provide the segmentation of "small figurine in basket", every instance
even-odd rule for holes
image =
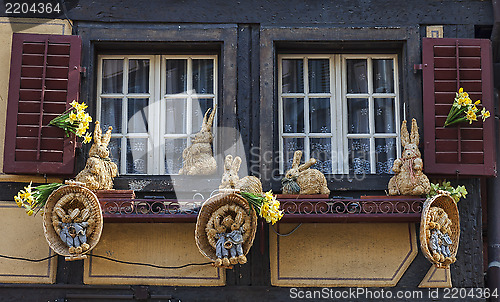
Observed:
[[[224,168],[225,170],[222,176],[221,183],[218,189],[234,189],[259,195],[263,195],[262,185],[261,181],[257,177],[253,176],[246,176],[239,180],[238,172],[242,161],[240,157],[236,156],[233,161],[232,155],[227,155],[225,159]]]
[[[408,195],[419,196],[424,195],[430,192],[431,188],[429,179],[423,172],[423,162],[421,158],[421,154],[418,148],[419,140],[419,136],[417,123],[415,119],[412,119],[411,137],[409,134],[406,121],[403,121],[401,129],[401,143],[404,150],[401,158],[395,160],[392,169],[396,174],[390,179],[388,187],[389,191],[389,195]]]
[[[108,147],[111,137],[112,126],[111,125],[103,136],[99,122],[96,120],[94,134],[94,142],[90,149],[88,159],[85,167],[76,177],[76,181],[84,183],[86,187],[92,190],[108,190],[113,188],[113,178],[118,175],[118,169],[116,164],[110,160]]]
[[[242,226],[244,221],[243,222],[243,217],[242,213],[238,213],[234,221],[230,226],[231,232],[226,234],[227,241],[225,242],[230,242],[229,250],[231,255],[230,262],[232,264],[236,264],[238,263],[243,264],[247,262],[247,259],[243,252],[242,244],[244,243],[243,236],[244,230]]]
[[[323,173],[316,169],[310,169],[310,167],[316,163],[316,159],[311,158],[304,164],[300,165],[302,155],[302,151],[298,150],[295,151],[292,164],[292,168],[286,172],[285,176],[282,180],[283,189],[282,187],[283,194],[302,194],[306,195],[313,194],[328,194],[331,192],[328,188],[326,179]]]
[[[70,254],[80,254],[88,250],[90,247],[87,241],[87,237],[86,233],[87,229],[92,223],[88,221],[90,213],[89,209],[85,209],[80,213],[80,208],[69,209],[66,213],[61,206],[56,206],[54,209],[54,213],[52,219],[54,228],[60,237],[64,244],[68,246]]]
[[[212,130],[212,125],[214,118],[216,109],[215,106],[210,114],[210,109],[208,109],[204,117],[201,129],[192,140],[192,145],[183,150],[182,156],[183,158],[183,167],[179,170],[179,174],[183,175],[210,175],[215,173],[217,169],[217,164],[212,152],[212,143],[213,139]]]

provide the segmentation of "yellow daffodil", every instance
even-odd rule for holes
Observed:
[[[73,122],[77,121],[77,115],[73,112],[72,111],[69,115],[69,120],[72,125],[73,123]]]
[[[490,118],[490,112],[484,108],[483,108],[481,112],[481,116],[483,120],[483,123],[489,116]]]
[[[83,102],[82,103],[77,105],[76,109],[79,111],[83,111],[87,108],[89,107]]]
[[[466,115],[466,119],[470,121],[469,122],[471,125],[473,121],[477,121],[477,117],[474,111],[470,110],[468,111],[467,111]]]
[[[87,130],[84,126],[83,124],[79,124],[78,128],[76,129],[76,133],[75,133],[78,137],[82,137],[86,131]]]
[[[27,212],[28,216],[32,216],[34,212],[32,211],[34,210],[28,210]]]
[[[478,105],[482,102],[479,100],[478,100],[474,103],[474,105]]]
[[[91,137],[90,133],[85,133],[83,141],[84,144],[89,143],[92,139],[92,135]]]
[[[73,108],[77,109],[79,105],[79,103],[75,100],[73,100],[70,104]]]
[[[273,196],[272,191],[269,191],[265,193],[265,199],[268,200],[272,200],[273,198]]]

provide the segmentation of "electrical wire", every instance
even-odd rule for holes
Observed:
[[[295,232],[302,224],[303,223],[301,223],[297,225],[293,230],[286,234],[282,234],[277,232],[274,227],[274,225],[271,225],[271,229],[279,236],[284,237],[288,236]]]
[[[19,257],[3,255],[0,254],[0,258],[4,258],[14,260],[26,261],[33,262],[40,262],[48,260],[56,256],[58,255],[56,254],[54,254],[50,256],[44,258],[38,259],[34,259]]]

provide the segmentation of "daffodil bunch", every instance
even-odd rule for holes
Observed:
[[[260,217],[264,218],[268,223],[274,224],[283,217],[283,211],[279,210],[280,203],[273,194],[271,190],[270,192],[265,193],[264,196],[246,192],[242,192],[240,193],[253,207],[256,210]]]
[[[463,88],[460,88],[456,96],[451,109],[444,124],[444,128],[445,127],[458,123],[468,121],[471,125],[473,121],[477,121],[478,117],[482,118],[484,122],[490,115],[490,113],[484,106],[481,111],[478,107],[481,103],[480,99],[473,103],[468,94],[468,93],[463,91]]]
[[[462,198],[466,199],[465,198],[468,193],[465,187],[466,186],[457,186],[456,188],[452,187],[449,181],[444,181],[441,183],[431,183],[431,189],[427,197],[430,198],[440,193],[437,191],[445,191],[449,192],[451,197],[454,199],[455,203],[459,203],[457,202]]]
[[[64,130],[68,138],[72,132],[74,134],[78,137],[83,137],[83,143],[89,143],[92,138],[90,133],[86,132],[89,128],[89,123],[92,122],[92,117],[84,110],[88,107],[83,101],[81,104],[74,100],[74,101],[70,103],[71,107],[63,113],[51,120],[49,124],[60,128]]]
[[[16,203],[20,208],[24,208],[27,214],[27,215],[31,216],[38,211],[43,208],[50,194],[55,190],[64,185],[63,184],[55,183],[40,185],[36,187],[32,187],[31,181],[30,184],[22,190],[21,189],[15,197],[14,195],[14,199]]]

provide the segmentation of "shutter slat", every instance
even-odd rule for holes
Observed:
[[[483,123],[481,119],[473,124],[463,123],[443,128],[447,116],[455,97],[458,87],[463,87],[474,101],[480,99],[485,107],[489,110],[493,110],[493,99],[491,46],[489,40],[475,39],[433,39],[423,38],[423,68],[424,105],[424,162],[426,174],[453,174],[495,176],[496,172],[496,164],[494,158],[493,118],[488,119]]]
[[[65,137],[64,130],[47,125],[51,120],[66,110],[72,100],[78,100],[81,41],[78,36],[68,36],[25,34],[13,34],[11,69],[9,88],[9,97],[5,143],[4,168],[4,173],[72,174],[74,169],[74,162],[75,146],[74,139]]]

